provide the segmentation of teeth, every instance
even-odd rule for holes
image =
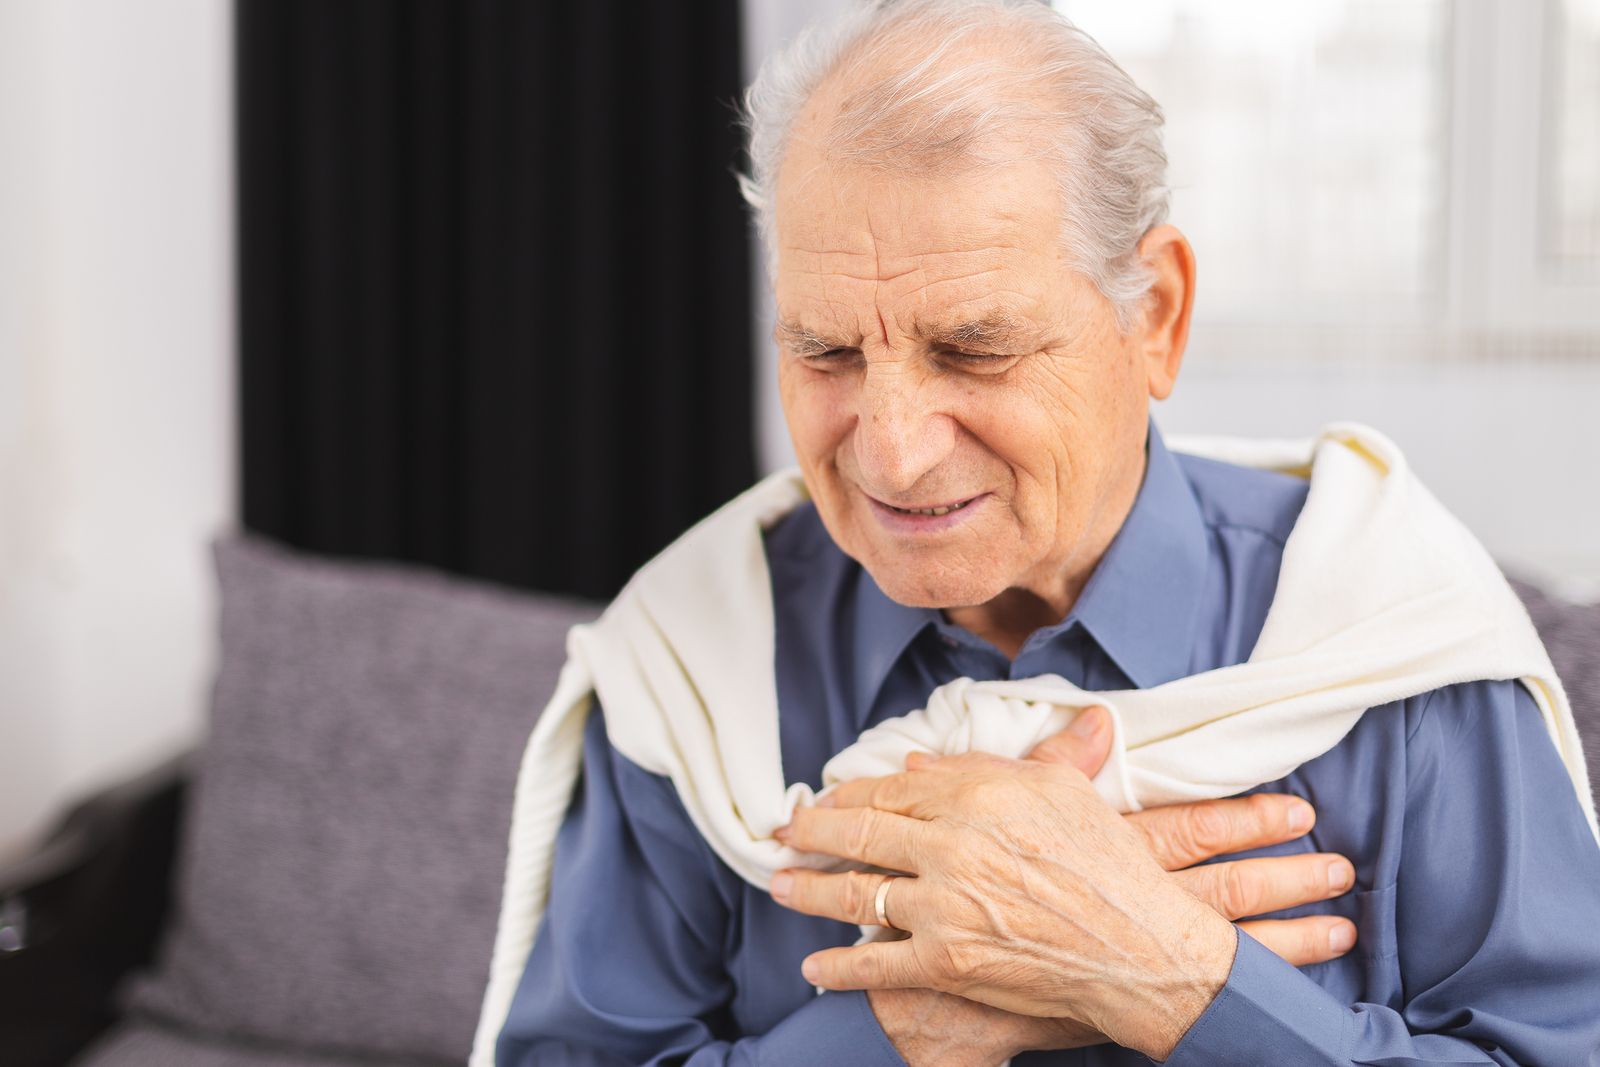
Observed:
[[[972,501],[968,500],[954,505],[934,508],[918,509],[892,508],[900,513],[930,516],[941,516],[953,511],[962,509]]]

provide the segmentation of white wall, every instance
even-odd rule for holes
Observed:
[[[1164,433],[1233,433],[1268,436],[1306,436],[1328,420],[1352,419],[1374,425],[1395,440],[1425,483],[1507,565],[1547,580],[1575,599],[1600,596],[1600,437],[1593,429],[1600,412],[1600,358],[1583,361],[1465,362],[1437,366],[1419,361],[1390,365],[1289,362],[1280,366],[1210,358],[1202,345],[1189,353],[1174,395],[1156,407],[1155,416]]]
[[[197,740],[214,660],[214,603],[206,539],[233,517],[230,4],[213,0],[0,0],[0,856],[21,849],[70,798],[157,761]]]

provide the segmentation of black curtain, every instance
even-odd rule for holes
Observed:
[[[732,174],[741,157],[733,109],[740,87],[738,0],[673,4],[587,0],[236,0],[242,518],[247,528],[314,551],[417,561],[529,588],[607,597],[654,551],[753,479],[748,235]]]

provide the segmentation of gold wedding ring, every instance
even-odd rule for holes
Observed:
[[[892,881],[902,876],[892,875],[885,875],[876,892],[874,906],[878,925],[893,930],[900,930],[887,918],[886,907],[887,896]]]

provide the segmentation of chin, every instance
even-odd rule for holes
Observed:
[[[961,608],[986,603],[1005,591],[1006,584],[984,576],[993,574],[996,569],[988,567],[968,569],[970,564],[957,568],[942,568],[927,560],[911,561],[900,560],[890,564],[875,560],[862,560],[863,566],[886,595],[898,603],[913,607],[936,608]]]

